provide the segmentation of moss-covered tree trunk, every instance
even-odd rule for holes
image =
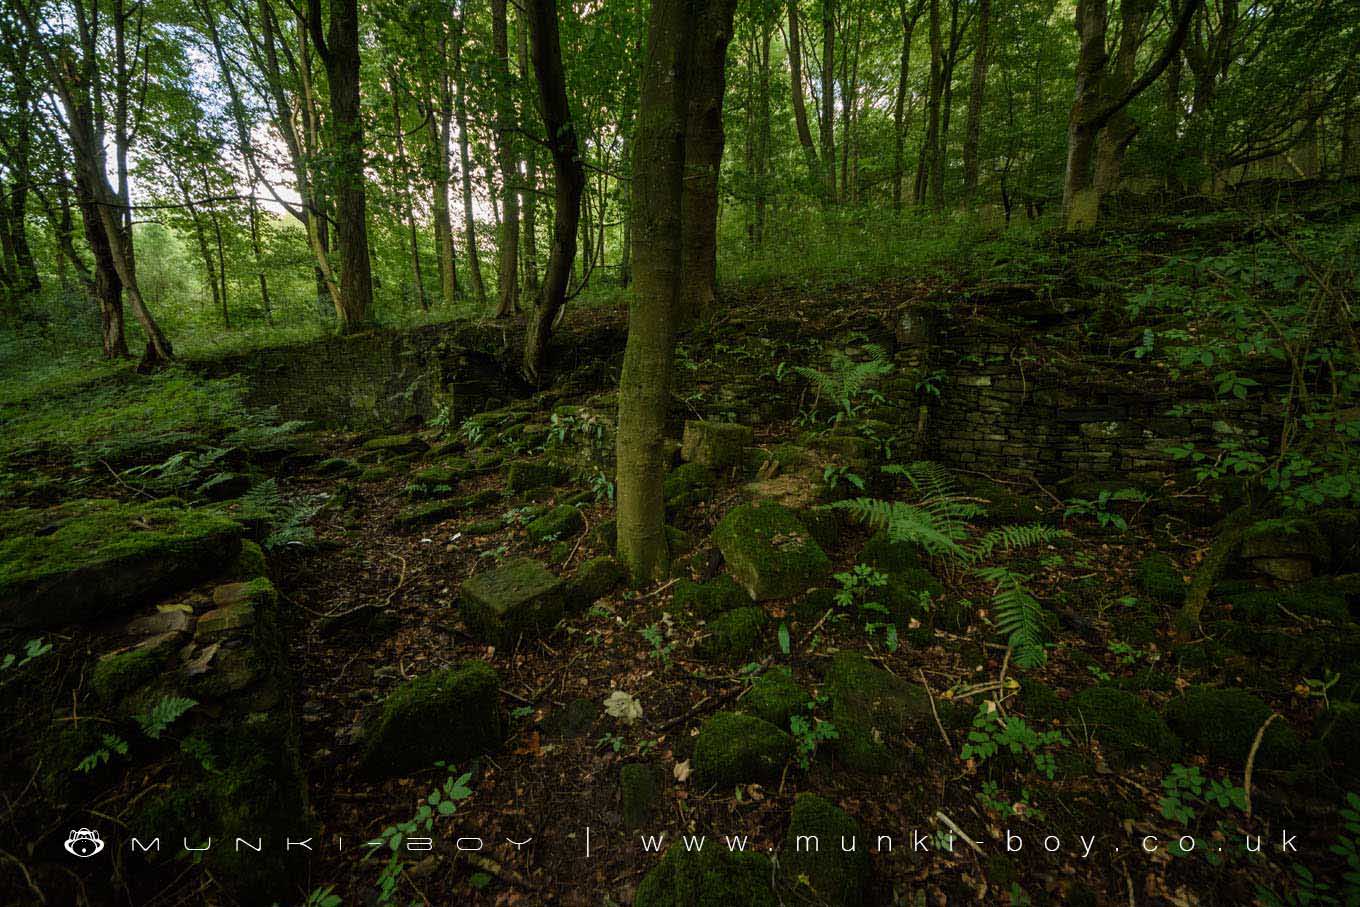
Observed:
[[[580,158],[575,128],[566,93],[555,0],[534,0],[529,6],[531,56],[540,93],[540,107],[547,144],[552,158],[555,182],[554,218],[549,258],[541,287],[528,321],[522,371],[527,380],[536,384],[542,381],[546,370],[548,344],[554,322],[565,300],[576,248],[581,198],[585,183],[584,167]]]
[[[498,260],[498,298],[497,317],[508,316],[518,308],[519,280],[518,266],[519,254],[519,178],[514,139],[515,123],[514,85],[511,80],[508,58],[509,54],[507,8],[506,0],[492,0],[492,61],[497,93],[497,159],[501,178],[502,214],[499,235]]]
[[[649,20],[637,130],[634,142],[632,200],[633,287],[628,337],[620,382],[617,442],[617,514],[618,554],[638,583],[663,575],[670,561],[665,535],[662,483],[665,467],[665,428],[670,399],[675,329],[683,299],[684,234],[692,227],[686,220],[686,144],[693,106],[721,117],[722,80],[695,73],[692,68],[702,59],[723,66],[725,53],[716,53],[719,40],[724,50],[735,6],[735,0],[654,0]],[[704,209],[701,217],[712,218],[717,212]]]

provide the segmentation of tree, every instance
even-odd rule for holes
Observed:
[[[532,0],[529,7],[531,57],[539,90],[539,103],[546,143],[553,163],[555,204],[549,256],[540,290],[528,319],[522,370],[527,381],[536,384],[545,378],[548,345],[553,325],[566,299],[576,248],[581,199],[585,184],[585,173],[579,152],[575,127],[567,97],[555,0]]]
[[[340,261],[339,297],[336,301],[340,333],[351,332],[367,324],[372,304],[372,277],[368,236],[364,170],[365,162],[364,128],[360,94],[359,16],[357,0],[330,0],[328,29],[323,33],[321,0],[308,0],[307,22],[313,43],[326,69],[330,100],[332,155],[331,176],[335,201],[336,240]]]
[[[499,256],[497,317],[507,316],[518,308],[519,279],[518,268],[519,244],[519,174],[513,137],[516,130],[515,93],[508,63],[509,50],[506,0],[491,0],[493,37],[492,60],[497,102],[496,125],[496,141],[501,183],[502,214],[498,247]]]
[[[695,88],[711,91],[720,81],[696,78],[691,67],[712,52],[712,43],[729,33],[736,0],[654,0],[649,19],[634,156],[632,216],[634,271],[628,336],[620,380],[617,440],[617,520],[619,556],[638,583],[662,576],[670,561],[665,534],[662,482],[665,464],[665,424],[669,408],[675,333],[682,297],[684,231],[688,229],[684,197],[688,131],[693,106],[721,105],[722,96],[702,97]]]

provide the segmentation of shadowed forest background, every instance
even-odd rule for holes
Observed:
[[[1353,0],[592,0],[369,0],[6,0],[0,7],[0,710],[11,744],[0,757],[0,902],[8,904],[483,905],[996,904],[1350,905],[1360,902],[1360,352],[1360,6]],[[71,855],[73,829],[97,829],[108,847],[89,859]]]

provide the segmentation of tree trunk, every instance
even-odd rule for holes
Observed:
[[[940,107],[942,94],[943,53],[939,11],[939,0],[929,0],[929,37],[931,57],[927,97],[927,126],[917,167],[914,195],[916,205],[923,205],[927,198],[936,155],[938,151],[940,120]]]
[[[754,173],[756,188],[752,242],[757,247],[763,245],[767,215],[768,173],[771,150],[770,59],[773,25],[765,24],[756,47],[758,74],[755,110]]]
[[[522,371],[528,381],[538,385],[545,377],[548,345],[553,324],[565,300],[575,254],[581,198],[585,183],[584,167],[579,155],[576,133],[567,97],[558,28],[556,0],[531,0],[529,7],[531,55],[539,90],[544,132],[553,163],[555,188],[554,218],[549,258],[543,283],[528,321]]]
[[[531,308],[539,290],[537,239],[537,200],[538,184],[537,151],[536,143],[526,141],[524,188],[521,196],[523,268],[522,295],[525,308]],[[521,92],[522,91],[520,124],[526,135],[531,135],[534,105],[532,95],[532,81],[527,77],[530,70],[528,43],[529,24],[523,9],[520,9],[518,50]]]
[[[990,52],[989,42],[990,34],[991,0],[979,0],[977,16],[976,45],[974,51],[973,69],[969,97],[966,127],[963,149],[964,191],[967,198],[972,202],[976,193],[979,175],[979,149],[982,114]]]
[[[720,9],[709,8],[707,15],[691,24],[687,93],[688,108],[685,128],[684,189],[682,200],[682,271],[684,278],[679,295],[679,323],[686,324],[710,317],[716,301],[716,276],[718,180],[725,140],[722,113],[727,48],[732,36],[731,15],[723,16]]]
[[[432,219],[442,298],[447,305],[457,298],[456,246],[452,227],[449,198],[450,192],[450,136],[453,113],[449,77],[447,69],[447,37],[441,28],[436,47],[437,60],[441,61],[440,72],[436,75],[437,83],[428,102],[426,126],[430,149],[432,192]]]
[[[823,186],[824,180],[810,128],[806,109],[798,10],[798,0],[788,0],[788,20],[787,51],[790,68],[790,82],[791,100],[798,139],[806,161],[810,182],[815,186]]]
[[[518,256],[519,250],[519,178],[513,138],[515,127],[514,87],[510,77],[507,11],[507,0],[492,0],[492,66],[497,92],[497,154],[501,181],[502,215],[499,238],[498,297],[497,317],[506,317],[518,308],[519,294]]]
[[[834,134],[835,96],[834,64],[835,56],[835,0],[822,0],[822,21],[823,55],[821,73],[821,113],[819,120],[821,151],[825,188],[828,199],[834,202],[838,197],[835,179],[835,163],[836,159]]]
[[[899,67],[897,87],[894,103],[894,143],[892,185],[892,202],[894,211],[901,210],[904,167],[904,148],[907,125],[906,121],[910,55],[914,29],[923,8],[923,0],[917,0],[909,13],[905,0],[899,0],[898,8],[902,29],[902,41],[899,59]]]
[[[393,71],[389,76],[389,80],[395,136],[396,161],[399,183],[398,190],[408,231],[408,243],[413,284],[421,310],[428,313],[429,307],[424,288],[410,175],[407,162],[396,75]]]
[[[462,60],[465,24],[460,16],[455,22],[453,61],[457,90],[455,105],[456,119],[459,132],[459,147],[466,243],[470,276],[476,301],[480,306],[486,303],[486,291],[481,269],[473,210],[472,183],[472,168],[469,151],[468,128],[466,101],[467,85]]]
[[[690,9],[705,6],[709,0],[654,0],[650,11],[635,145],[632,193],[634,280],[627,341],[620,380],[617,440],[617,546],[619,556],[637,583],[663,577],[669,565],[662,483],[665,466],[665,425],[669,409],[675,327],[680,303],[686,126],[689,121],[688,68],[693,59],[690,47],[699,18]]]

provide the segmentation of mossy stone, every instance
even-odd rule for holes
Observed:
[[[759,853],[741,852],[710,846],[693,852],[678,842],[670,847],[660,863],[643,877],[634,896],[633,907],[778,907],[779,902],[771,889],[771,865],[768,857]]]
[[[749,783],[767,783],[776,781],[793,748],[792,738],[772,724],[754,716],[721,711],[708,719],[701,727],[695,742],[692,763],[696,783],[704,787],[725,786]]]
[[[22,627],[54,627],[97,618],[182,589],[218,572],[239,555],[242,526],[212,511],[188,509],[169,502],[125,503],[109,500],[82,500],[43,510],[19,509],[0,516],[0,623]]]
[[[91,687],[101,701],[107,704],[116,704],[132,691],[156,678],[164,665],[164,653],[148,649],[135,649],[104,656],[97,661],[91,675]]]
[[[922,552],[919,546],[908,542],[892,540],[886,531],[878,531],[865,543],[858,556],[858,562],[886,573],[918,569],[922,567]]]
[[[1350,612],[1344,596],[1330,593],[1318,584],[1309,584],[1309,588],[1289,590],[1271,590],[1259,589],[1223,596],[1233,608],[1233,616],[1250,621],[1265,623],[1293,623],[1292,615],[1317,618],[1339,623],[1349,620]]]
[[[799,889],[808,889],[817,903],[831,907],[856,907],[864,902],[870,876],[870,860],[867,841],[863,836],[858,822],[831,802],[813,793],[802,793],[796,798],[779,864],[786,879]]]
[[[1330,544],[1325,534],[1313,519],[1296,517],[1292,518],[1277,518],[1258,521],[1244,531],[1242,537],[1241,556],[1248,559],[1269,558],[1306,557],[1318,565],[1327,562],[1330,556]]]
[[[751,605],[751,596],[728,574],[722,574],[704,583],[697,583],[683,578],[676,584],[673,594],[673,604],[677,611],[684,614],[691,614],[706,620],[735,609]]]
[[[1141,606],[1122,610],[1113,617],[1112,622],[1115,634],[1119,640],[1134,646],[1147,646],[1156,642],[1158,629],[1162,621],[1161,617],[1147,608]]]
[[[364,442],[361,446],[361,450],[387,455],[395,455],[421,453],[429,449],[429,445],[416,434],[398,434],[375,437]]]
[[[566,582],[565,593],[567,611],[578,612],[588,607],[597,600],[615,591],[626,584],[629,578],[627,568],[613,557],[604,556],[585,561]]]
[[[509,645],[521,636],[533,637],[551,630],[562,616],[565,607],[564,582],[533,559],[513,557],[493,569],[476,574],[461,585],[461,607],[465,621],[478,638],[497,645]]]
[[[313,470],[316,475],[329,478],[355,478],[361,475],[363,468],[359,464],[348,458],[328,458],[316,465]]]
[[[721,551],[734,578],[758,601],[789,597],[803,592],[822,581],[830,574],[831,564],[825,553],[791,511],[779,505],[741,505],[728,513],[716,527],[712,536]]]
[[[891,745],[924,728],[932,719],[928,693],[918,685],[909,683],[874,665],[861,655],[843,652],[834,656],[826,675],[826,690],[830,700],[830,719],[837,729],[838,736],[833,742],[835,751],[843,763],[852,770],[873,774],[887,773],[899,766],[900,760],[894,756]]]
[[[248,539],[242,539],[239,554],[227,574],[228,578],[239,580],[249,580],[267,575],[267,562],[264,552],[258,543]]]
[[[623,766],[620,773],[621,801],[621,810],[625,826],[631,829],[641,828],[657,813],[663,789],[664,776],[660,767],[649,763],[630,763]]]
[[[703,660],[729,662],[749,659],[758,646],[762,632],[767,624],[768,618],[763,609],[755,606],[748,606],[723,613],[706,624],[707,635],[695,645],[696,655]]]
[[[397,470],[390,466],[377,465],[365,468],[356,478],[356,481],[363,483],[369,483],[385,481],[394,477],[397,475]]]
[[[371,776],[398,775],[425,768],[442,759],[465,760],[491,751],[501,742],[503,734],[499,702],[499,674],[489,665],[480,661],[469,661],[456,668],[435,671],[404,683],[388,695],[377,714],[365,727],[360,763],[365,773]]]
[[[809,694],[793,680],[791,672],[786,668],[775,667],[759,676],[744,695],[738,701],[738,706],[742,711],[760,718],[779,728],[789,727],[790,717],[801,712],[809,701]]]
[[[716,483],[716,479],[711,469],[699,463],[685,463],[672,470],[665,478],[663,484],[663,498],[667,507],[677,511],[708,500]]]
[[[1188,748],[1229,764],[1244,765],[1256,734],[1273,711],[1264,701],[1247,691],[1233,688],[1214,688],[1201,686],[1192,688],[1181,698],[1172,700],[1162,713],[1170,728],[1179,735]],[[1301,747],[1298,735],[1286,722],[1276,718],[1265,732],[1254,764],[1261,769],[1286,769],[1294,767]]]
[[[1083,728],[1101,744],[1102,750],[1115,767],[1176,759],[1180,752],[1180,742],[1157,712],[1138,695],[1111,686],[1097,685],[1080,691],[1071,700],[1068,708],[1072,726]]]
[[[887,574],[887,584],[881,588],[881,602],[888,610],[892,621],[902,630],[908,629],[913,618],[926,624],[931,615],[939,613],[939,605],[943,597],[944,588],[935,576],[922,567],[908,567]],[[866,619],[882,619],[871,614],[861,614]]]
[[[1187,586],[1179,570],[1169,556],[1159,552],[1155,552],[1146,556],[1139,561],[1135,569],[1135,583],[1142,594],[1158,603],[1176,605],[1183,601]]]
[[[530,540],[536,543],[560,540],[580,530],[585,523],[578,509],[568,504],[560,504],[527,524],[526,531]]]
[[[447,498],[453,493],[458,484],[468,471],[466,466],[439,465],[426,468],[416,473],[406,487],[406,494],[413,499]]]
[[[540,490],[558,484],[566,479],[567,473],[563,467],[554,464],[531,460],[521,460],[510,464],[506,476],[506,487],[513,493],[519,493]]]
[[[724,469],[741,464],[745,458],[745,449],[754,442],[753,431],[749,426],[732,423],[689,420],[684,425],[681,446],[681,456],[684,461],[701,465],[713,469]]]
[[[1018,698],[1021,713],[1029,720],[1047,721],[1065,716],[1067,712],[1066,705],[1053,687],[1040,681],[1026,677],[1022,682]]]

